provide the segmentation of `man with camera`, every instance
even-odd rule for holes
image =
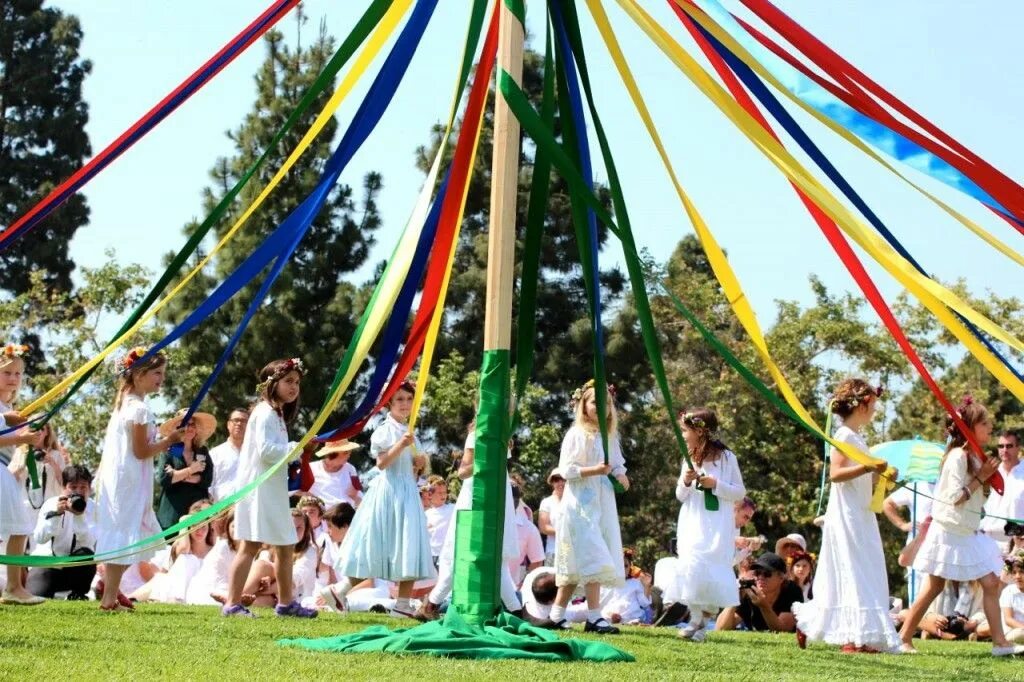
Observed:
[[[718,617],[716,627],[720,630],[744,629],[754,631],[791,632],[795,630],[795,618],[791,610],[793,603],[803,601],[802,591],[794,582],[786,578],[787,568],[785,561],[778,555],[772,552],[766,552],[753,562],[752,568],[753,578],[740,579],[740,606],[725,608]]]
[[[96,543],[94,533],[95,507],[90,500],[92,476],[88,469],[81,465],[71,465],[64,468],[62,475],[63,489],[62,493],[47,500],[40,510],[39,518],[34,534],[34,540],[41,551],[60,557],[91,556]],[[26,588],[34,595],[51,598],[58,592],[68,591],[68,600],[85,600],[96,571],[96,565],[91,564],[62,568],[39,567],[30,570]]]

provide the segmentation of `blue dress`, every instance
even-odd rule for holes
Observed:
[[[339,552],[345,558],[338,566],[341,575],[356,578],[380,578],[396,582],[437,577],[433,564],[426,519],[420,498],[413,469],[413,453],[411,448],[406,448],[374,480],[358,508]],[[409,429],[389,415],[381,426],[376,429],[371,438],[370,452],[374,458],[378,458],[389,450]],[[422,452],[418,439],[415,443],[416,450]]]

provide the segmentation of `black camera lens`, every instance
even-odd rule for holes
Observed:
[[[46,453],[41,450],[37,449],[33,449],[32,453],[34,458],[36,462],[43,462],[46,457]]]
[[[79,514],[83,513],[85,511],[87,503],[85,497],[79,494],[71,494],[68,498],[70,508],[74,513]]]

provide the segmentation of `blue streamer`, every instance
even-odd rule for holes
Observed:
[[[1014,214],[999,203],[973,181],[947,162],[894,131],[850,107],[765,48],[744,30],[730,13],[716,0],[694,0],[697,4],[739,43],[797,98],[893,158],[963,193],[992,208],[1020,225]]]
[[[857,208],[884,239],[923,275],[932,279],[922,266],[917,262],[900,242],[791,116],[755,72],[724,45],[697,23],[693,22],[695,26],[747,88],[815,163]],[[1013,365],[976,326],[957,312],[952,311],[970,332],[1020,380],[1024,382],[1024,377]]]

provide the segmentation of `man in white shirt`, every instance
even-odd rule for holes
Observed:
[[[38,520],[33,536],[38,554],[67,557],[93,554],[96,545],[95,530],[95,506],[90,499],[92,475],[87,468],[81,465],[69,465],[62,472],[63,489],[62,493],[47,500],[40,509]],[[69,591],[68,600],[85,600],[96,571],[96,566],[92,564],[62,568],[35,567],[28,573],[27,588],[34,595],[51,598],[58,592]]]
[[[524,506],[521,501],[521,488],[515,482],[511,486],[513,498],[515,525],[518,538],[519,556],[507,562],[513,580],[517,586],[521,585],[526,573],[542,566],[545,559],[543,543],[539,529],[523,511]]]
[[[216,502],[236,491],[236,484],[235,480],[240,452],[250,412],[244,408],[236,408],[230,413],[227,423],[228,439],[223,443],[211,449],[209,453],[213,466],[213,477],[210,489],[210,494]]]
[[[986,517],[982,519],[980,530],[996,540],[1002,552],[1006,553],[1009,547],[1009,539],[1004,530],[1006,519],[1024,519],[1024,464],[1020,460],[1020,444],[1018,435],[1011,431],[1005,431],[999,435],[997,443],[999,457],[1001,461],[999,469],[1004,481],[1004,491],[1002,496],[993,489],[990,493],[984,507]]]
[[[352,452],[361,446],[357,443],[351,442],[345,439],[328,443],[316,452],[310,466],[315,481],[308,492],[322,500],[327,507],[345,502],[355,508],[362,498],[362,487],[356,468],[348,462]]]

